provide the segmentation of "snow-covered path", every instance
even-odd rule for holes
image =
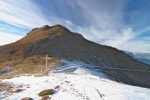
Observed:
[[[73,66],[78,68],[73,72],[69,72],[51,73],[47,76],[38,77],[30,76],[22,76],[10,79],[1,80],[4,82],[8,82],[11,83],[15,85],[22,85],[23,87],[22,86],[23,91],[17,93],[13,93],[7,97],[2,99],[5,100],[19,100],[22,98],[26,97],[30,97],[36,100],[40,100],[42,98],[37,95],[37,94],[43,90],[46,89],[53,89],[57,86],[59,86],[59,89],[54,89],[56,90],[55,94],[51,95],[50,94],[51,100],[150,100],[150,89],[143,88],[124,84],[109,80],[106,76],[100,73],[100,74],[97,73],[84,68],[82,68],[76,65]],[[96,73],[96,75],[92,74]],[[1,97],[3,96],[1,93]]]

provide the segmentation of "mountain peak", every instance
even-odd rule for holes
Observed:
[[[62,31],[68,32],[71,32],[69,29],[64,26],[60,24],[56,24],[58,25],[54,25],[49,27],[50,29],[54,29],[58,31],[59,29],[62,33]]]
[[[30,32],[37,30],[38,29],[42,30],[46,30],[55,29],[62,30],[71,31],[69,29],[64,26],[60,24],[57,24],[52,26],[46,25],[45,25],[41,27],[32,29],[32,31]]]
[[[45,25],[39,28],[34,28],[37,29],[47,30],[56,29],[58,32],[58,30],[69,31],[71,31],[69,29],[64,26],[60,24],[57,24],[52,26],[46,25]],[[33,30],[34,30],[34,29],[33,28]]]
[[[49,29],[51,27],[49,25],[45,25],[41,28],[45,29]]]
[[[45,25],[41,27],[32,29],[32,31],[27,34],[24,38],[20,40],[22,43],[31,43],[32,42],[33,43],[34,42],[48,38],[52,39],[58,37],[62,36],[66,36],[70,34],[70,35],[77,34],[72,32],[69,30],[69,29],[62,25],[58,24],[57,25],[49,26],[50,25]]]

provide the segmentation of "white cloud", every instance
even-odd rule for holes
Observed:
[[[124,24],[123,19],[123,11],[125,6],[125,2],[121,0],[116,1],[116,2],[112,0],[113,1],[100,0],[95,1],[97,2],[90,1],[92,0],[87,0],[87,2],[82,1],[78,1],[78,3],[83,10],[83,12],[85,15],[85,16],[90,23],[89,29],[88,31],[90,32],[89,35],[93,36],[94,41],[99,42],[99,41],[101,42],[100,43],[112,46],[117,46],[121,44],[121,43],[126,41],[131,38],[129,35],[132,32],[128,33],[126,33],[132,30],[130,27],[128,29],[127,26]],[[100,40],[105,40],[103,41]]]
[[[36,27],[40,27],[44,25],[51,25],[57,23],[63,23],[69,25],[67,26],[72,25],[72,22],[67,20],[63,20],[58,18],[55,16],[50,16],[50,20],[46,20],[46,19],[43,14],[41,10],[30,0],[20,0],[16,2],[16,0],[0,0],[0,21],[4,21],[4,22],[9,24],[15,26],[22,28],[26,28],[31,29]],[[1,29],[0,34],[0,45],[3,45],[12,42],[14,42],[20,38],[20,36],[18,35],[13,35],[13,33],[8,33]]]
[[[142,39],[145,41],[150,41],[150,36],[148,37],[143,37]]]
[[[145,52],[150,52],[150,43],[146,43],[142,41],[137,41],[136,38],[144,32],[147,31],[149,31],[150,29],[149,27],[141,28],[140,30],[136,31],[133,29],[133,27],[124,23],[124,16],[128,16],[127,13],[124,13],[124,9],[126,6],[126,4],[127,2],[123,0],[110,0],[109,2],[106,0],[96,0],[94,1],[90,0],[86,0],[86,2],[83,0],[75,0],[77,1],[72,3],[72,1],[70,0],[68,0],[68,5],[69,3],[74,9],[78,9],[72,4],[76,3],[80,6],[81,10],[84,14],[84,16],[87,20],[89,24],[90,23],[88,27],[83,27],[79,30],[82,34],[83,33],[86,38],[101,44],[107,45],[111,46],[116,47],[119,49],[132,51]]]
[[[21,39],[23,37],[19,35],[15,35],[13,34],[0,32],[0,45],[3,45],[11,43],[16,41],[17,40]]]
[[[124,43],[123,42],[120,46],[119,44],[119,48],[123,48],[121,49],[126,50],[133,52],[139,52],[146,53],[150,53],[150,43],[149,42],[139,41],[141,40],[138,40],[134,41],[128,41]]]
[[[122,34],[119,35],[117,35],[113,37],[112,42],[110,38],[110,43],[109,42],[107,42],[110,45],[115,47],[118,47],[119,45],[122,45],[122,43],[126,43],[129,40],[135,37],[135,33],[133,31],[132,28],[128,28],[123,30]],[[108,40],[109,41],[109,40]]]
[[[94,41],[98,43],[107,45],[119,48],[120,49],[132,51],[140,51],[145,52],[149,51],[150,47],[147,45],[150,43],[141,42],[143,41],[138,41],[134,40],[135,38],[141,34],[146,31],[150,30],[149,26],[139,31],[135,31],[133,27],[124,23],[124,16],[127,16],[123,13],[126,5],[126,1],[124,0],[110,0],[109,2],[106,0],[94,0],[96,1],[90,0],[85,0],[87,1],[81,0],[66,0],[65,4],[64,1],[60,0],[57,2],[62,2],[62,6],[69,5],[70,5],[71,9],[73,9],[77,11],[77,15],[79,10],[81,11],[82,15],[81,17],[83,17],[87,23],[86,24],[88,25],[84,26],[78,26],[73,23],[73,21],[65,19],[60,18],[60,16],[57,16],[53,14],[50,15],[52,16],[48,16],[49,14],[47,13],[48,19],[46,19],[44,15],[39,6],[38,6],[31,1],[33,0],[18,0],[16,3],[16,0],[1,0],[0,3],[0,21],[3,21],[12,25],[19,27],[32,28],[39,27],[46,24],[50,25],[57,24],[57,23],[62,24],[68,27],[74,31],[82,33],[87,39]],[[7,33],[1,31],[1,35],[5,37],[1,38],[0,37],[0,41],[1,41],[5,40],[4,45],[7,39],[4,35],[8,35]],[[9,34],[9,36],[11,36],[14,38],[11,40],[15,41],[16,40],[18,36],[13,35]],[[82,22],[83,21],[79,18],[80,22]],[[3,44],[2,41],[0,45]],[[135,47],[132,45],[136,45]]]
[[[35,6],[31,1],[32,0],[22,0],[15,2],[17,1],[11,0],[12,1],[5,0],[1,0],[0,3],[1,7],[0,5],[0,18],[1,20],[13,25],[21,27],[22,26],[32,28],[43,25],[47,23],[49,22],[46,20],[45,19],[38,8],[38,7]]]

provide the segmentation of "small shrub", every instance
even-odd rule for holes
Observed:
[[[58,85],[53,88],[55,89],[59,89],[61,87]]]
[[[49,100],[52,99],[48,96],[43,96],[41,100]]]
[[[67,83],[71,83],[69,81],[65,81]]]
[[[47,89],[42,91],[37,95],[42,96],[50,95],[54,94],[54,90],[52,89]]]
[[[23,89],[17,89],[12,92],[15,92],[17,93],[23,91]]]

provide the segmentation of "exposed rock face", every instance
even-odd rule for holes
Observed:
[[[23,38],[17,42],[13,43],[3,46],[0,47],[0,61],[1,63],[8,60],[14,59],[21,56],[22,57],[29,57],[35,55],[42,55],[49,54],[49,56],[63,58],[73,60],[79,60],[83,61],[87,63],[93,64],[98,66],[98,68],[97,68],[116,80],[119,81],[135,85],[150,87],[150,78],[148,77],[150,74],[149,72],[141,72],[141,70],[150,71],[150,66],[136,60],[132,58],[122,51],[118,50],[115,48],[94,43],[94,42],[87,40],[81,35],[77,33],[72,32],[65,27],[61,25],[50,26],[46,25],[42,27],[34,29]],[[118,70],[102,69],[102,67],[128,69],[128,70]],[[135,71],[132,70],[139,70],[140,71],[135,72]],[[129,70],[133,71],[127,71]]]

